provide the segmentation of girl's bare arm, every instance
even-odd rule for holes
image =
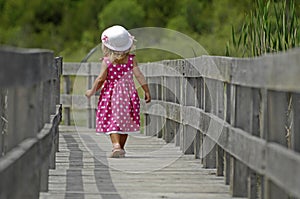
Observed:
[[[149,103],[151,101],[151,97],[148,85],[143,74],[140,70],[137,64],[137,62],[134,58],[133,62],[134,66],[133,64],[133,73],[139,83],[142,87],[143,91],[144,89],[145,95],[145,99],[146,103]]]
[[[100,89],[105,81],[107,76],[107,64],[103,61],[101,65],[100,73],[98,77],[95,80],[91,89],[87,90],[85,94],[87,98],[88,97],[89,98],[96,93],[96,91]]]

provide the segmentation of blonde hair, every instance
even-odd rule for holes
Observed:
[[[110,49],[104,45],[102,43],[102,50],[104,57],[109,57],[111,63],[122,63],[126,61],[125,58],[129,55],[131,48],[125,51],[118,52],[120,51],[114,51]]]

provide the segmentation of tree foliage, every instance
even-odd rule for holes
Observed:
[[[172,1],[166,0],[70,0],[32,0],[28,1],[20,0],[0,0],[0,44],[17,46],[21,47],[42,48],[52,49],[58,55],[63,55],[66,61],[80,61],[86,54],[86,53],[100,42],[100,34],[107,27],[114,24],[120,24],[129,29],[133,28],[153,26],[154,27],[164,27],[176,30],[188,35],[197,41],[211,54],[224,55],[224,47],[231,36],[231,26],[236,27],[236,30],[240,30],[245,19],[256,6],[253,0],[235,1],[237,0],[176,0]],[[295,0],[295,11],[300,10],[299,3],[300,0]],[[276,16],[270,16],[271,20],[276,20]],[[296,18],[299,19],[299,13],[295,13]],[[278,3],[284,0],[277,0]]]
[[[143,26],[144,21],[145,13],[143,9],[137,2],[130,0],[125,0],[121,1],[117,0],[112,0],[99,14],[99,26],[101,30],[102,30],[110,26],[117,24],[124,24],[128,30],[129,29],[140,27]]]

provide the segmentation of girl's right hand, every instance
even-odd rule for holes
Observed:
[[[151,102],[151,96],[149,92],[145,92],[145,102],[147,103]]]
[[[87,90],[85,94],[86,97],[89,98],[93,95],[93,94],[92,90]]]

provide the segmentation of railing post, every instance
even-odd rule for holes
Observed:
[[[160,77],[154,77],[152,78],[153,88],[153,92],[156,100],[163,100],[165,95],[164,84],[164,77],[162,76]],[[162,116],[156,116],[152,115],[151,118],[152,118],[152,122],[154,122],[153,126],[155,126],[155,133],[157,137],[162,138],[165,133],[166,118]]]
[[[225,115],[226,111],[225,108],[226,96],[224,91],[225,89],[225,85],[223,82],[219,81],[217,83],[217,90],[216,88],[217,96],[217,116],[222,119],[225,119],[226,116]],[[217,170],[216,175],[219,176],[223,176],[224,174],[224,151],[221,146],[216,145],[216,166]]]
[[[183,131],[183,150],[184,154],[194,154],[194,140],[197,132],[196,131],[194,128],[184,123],[186,122],[184,120]],[[195,106],[195,97],[194,82],[193,78],[188,78],[187,76],[183,76],[183,86],[182,90],[184,95],[183,102],[185,107],[188,106]],[[185,66],[186,68],[189,67],[189,63],[186,61],[185,62]],[[188,113],[184,113],[185,115]]]
[[[203,158],[203,167],[206,168],[216,168],[216,149],[217,147],[215,142],[205,134],[209,134],[208,130],[210,125],[208,120],[208,124],[205,125],[208,127],[203,137]],[[204,93],[205,96],[204,107],[205,112],[216,114],[217,106],[216,83],[217,83],[216,80],[205,78],[204,81],[205,88]]]
[[[147,124],[146,135],[149,136],[156,136],[160,138],[161,138],[161,136],[159,132],[161,132],[159,128],[158,130],[160,124],[159,121],[160,117],[155,115],[149,114],[147,114],[145,120]],[[150,77],[146,78],[148,79],[149,90],[150,90],[152,100],[157,100],[158,96],[157,95],[157,90],[156,77]],[[151,104],[150,105],[151,107]]]
[[[94,101],[90,98],[89,100],[88,98],[87,109],[87,119],[88,117],[87,123],[87,127],[90,128],[95,128],[96,126],[95,120],[96,116],[96,111],[95,113],[94,105],[93,105],[90,103]],[[87,89],[93,88],[92,87],[94,80],[95,82],[96,76],[92,74],[91,69],[91,63],[88,63],[88,85]]]
[[[164,101],[175,103],[175,78],[173,77],[164,77],[165,93],[166,95]],[[176,130],[176,124],[173,120],[166,118],[166,122],[164,130],[164,138],[167,143],[171,142],[175,142],[174,141]],[[167,108],[166,106],[166,110],[169,110],[168,106]]]
[[[267,106],[267,120],[268,130],[266,136],[267,142],[275,142],[284,146],[287,146],[286,128],[287,120],[286,114],[288,109],[288,99],[286,93],[273,91],[268,91]],[[267,178],[265,178],[264,183],[265,192],[264,193],[265,199],[288,199],[289,197],[287,193],[280,188],[273,182]],[[266,167],[268,170],[268,161]],[[267,154],[268,156],[268,151]]]
[[[0,158],[4,155],[5,151],[5,137],[7,129],[7,110],[6,103],[7,89],[1,88],[0,89]]]
[[[55,59],[55,63],[57,72],[56,79],[57,79],[56,82],[55,90],[56,96],[56,111],[59,104],[61,107],[60,100],[60,96],[61,90],[60,92],[61,78],[63,66],[63,57],[56,57]],[[59,152],[59,131],[57,126],[55,137],[54,139],[55,149],[56,152]],[[51,168],[55,168],[55,165],[51,167]],[[55,158],[55,155],[54,156]]]
[[[230,160],[230,164],[231,168],[230,173],[230,189],[233,196],[244,196],[248,193],[244,193],[247,191],[247,175],[244,174],[244,169],[241,163],[233,157],[231,157]],[[236,119],[237,99],[237,90],[236,85],[231,85],[231,106],[230,124],[233,126],[237,125],[236,124]]]
[[[144,113],[144,135],[149,136],[151,131],[150,126],[150,121],[151,123],[150,116],[150,115],[146,113]],[[150,77],[148,77],[148,68],[150,67],[149,64],[146,64],[146,67],[141,68],[145,71],[144,72],[146,81],[149,86],[149,90],[150,88]],[[147,105],[145,103],[144,105],[146,107],[144,107],[146,110]],[[152,94],[150,89],[151,96],[152,98]]]
[[[203,102],[202,104],[203,96],[203,78],[201,77],[196,77],[195,82],[194,88],[195,90],[195,98],[196,96],[195,103],[195,107],[201,109],[203,108]],[[202,140],[203,134],[200,130],[196,130],[196,133],[194,143],[194,154],[196,159],[198,159],[202,158],[201,156],[201,152]]]
[[[64,93],[68,95],[71,94],[71,83],[70,76],[66,75],[68,76],[63,76],[64,92]],[[71,115],[70,108],[72,107],[64,107],[64,124],[67,125],[71,125]]]
[[[54,115],[55,115],[58,108],[57,106],[60,104],[60,78],[62,71],[62,57],[56,57],[54,60],[53,80],[52,89],[53,90],[52,97],[54,107],[51,107],[51,115],[50,120],[52,123],[54,119]],[[56,165],[56,152],[58,152],[59,148],[59,132],[58,127],[56,127],[53,133],[53,142],[50,154],[50,158],[49,167],[51,169],[55,169]]]
[[[248,132],[252,132],[252,113],[253,109],[252,104],[253,104],[252,95],[251,89],[243,87],[233,86],[232,89],[232,97],[235,98],[235,104],[232,104],[232,108],[235,107],[232,111],[231,125],[242,129]],[[249,172],[248,167],[239,160],[232,158],[231,161],[232,172],[231,175],[231,179],[232,195],[239,197],[246,197],[248,194],[248,178]]]
[[[292,108],[291,106],[292,112],[292,116],[291,123],[292,121],[291,138],[291,148],[297,152],[300,152],[300,114],[300,94],[298,93],[293,93],[292,96]]]
[[[181,97],[181,85],[180,87],[181,83],[181,77],[175,77],[175,103],[180,104],[181,104],[180,95]],[[175,146],[180,146],[180,133],[182,125],[180,122],[176,122],[176,128],[174,138]],[[179,112],[178,118],[180,118],[180,114],[182,113]],[[178,61],[176,61],[175,64],[178,64]]]
[[[224,83],[224,121],[228,123],[230,123],[231,107],[231,84],[229,83]],[[230,184],[230,167],[231,169],[230,160],[230,155],[229,153],[225,151],[224,154],[224,170],[225,184],[228,185]]]

